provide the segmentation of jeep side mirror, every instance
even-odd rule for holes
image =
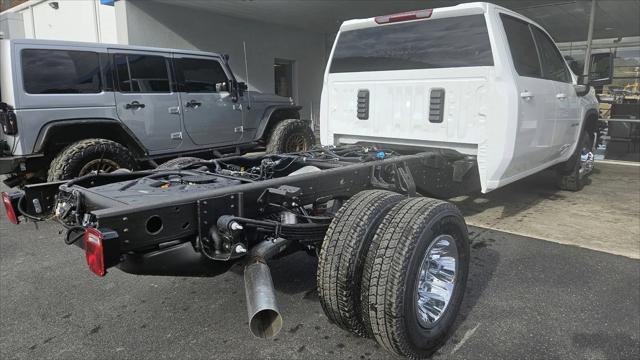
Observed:
[[[245,91],[247,91],[248,87],[246,83],[242,82],[237,82],[237,88],[238,94],[239,96],[243,96]]]
[[[248,87],[245,82],[240,82],[232,80],[229,80],[229,92],[231,93],[232,99],[235,103],[236,102],[238,101],[240,97],[244,96],[244,92],[248,89]]]
[[[598,86],[607,85],[612,83],[613,73],[614,68],[613,63],[614,58],[612,53],[599,53],[597,54],[592,54],[589,75],[589,84],[593,86]]]

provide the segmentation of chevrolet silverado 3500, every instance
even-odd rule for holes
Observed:
[[[592,147],[597,118],[595,97],[589,85],[580,84],[568,68],[547,32],[519,14],[491,4],[475,3],[349,21],[342,24],[328,61],[322,93],[321,139],[324,146],[307,151],[282,154],[226,157],[217,159],[179,158],[153,170],[134,172],[121,169],[109,174],[94,172],[71,181],[27,186],[23,191],[2,194],[11,221],[56,219],[67,231],[66,242],[83,247],[90,270],[102,277],[112,266],[133,274],[161,274],[171,266],[195,270],[204,268],[219,274],[237,262],[245,263],[245,282],[250,331],[258,337],[275,336],[282,326],[268,265],[269,261],[298,250],[318,257],[317,284],[321,305],[331,321],[347,331],[377,340],[388,351],[412,358],[426,358],[446,340],[460,307],[468,277],[470,252],[467,226],[458,208],[437,198],[478,191],[487,192],[554,165],[561,188],[579,191],[593,165]]]

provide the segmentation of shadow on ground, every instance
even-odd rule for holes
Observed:
[[[486,194],[477,194],[457,197],[449,200],[460,208],[464,216],[470,216],[478,214],[494,208],[503,208],[498,219],[505,219],[517,216],[521,213],[535,206],[543,201],[550,200],[552,201],[565,199],[566,195],[562,191],[557,188],[555,181],[555,172],[549,170],[534,175],[503,187]]]

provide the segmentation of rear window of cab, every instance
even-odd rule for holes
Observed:
[[[484,15],[469,15],[456,17],[413,21],[340,32],[329,70],[330,73],[423,69],[482,66],[493,66],[493,60],[490,42]]]

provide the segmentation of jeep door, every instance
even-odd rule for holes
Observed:
[[[543,78],[541,63],[532,31],[532,25],[521,19],[501,13],[500,17],[503,24],[515,72],[514,77],[518,99],[517,118],[517,126],[513,159],[509,169],[505,172],[505,177],[509,177],[538,168],[558,157],[554,147],[554,135],[556,119],[556,87],[553,81]]]
[[[113,58],[116,107],[119,118],[137,137],[149,151],[156,151],[173,149],[180,145],[182,141],[181,124],[178,95],[175,89],[175,83],[172,79],[170,68],[170,54],[158,52],[126,51],[115,49],[108,50]]]
[[[183,112],[183,119],[186,132],[195,144],[202,145],[214,144],[218,146],[230,145],[239,143],[242,135],[243,114],[241,104],[233,102],[229,87],[231,75],[226,72],[220,58],[214,57],[174,54],[174,61],[179,87],[179,94]]]

